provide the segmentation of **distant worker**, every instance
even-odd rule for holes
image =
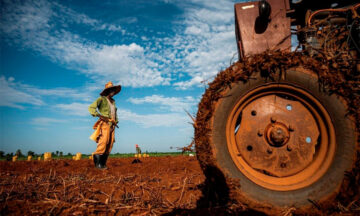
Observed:
[[[137,145],[139,144],[134,145],[136,146],[136,152],[137,154],[141,154],[141,150],[139,146]]]
[[[141,157],[141,150],[139,146],[137,145],[139,144],[135,144],[136,150],[136,155],[137,153],[138,157]],[[139,158],[135,158],[132,162],[132,164],[138,163],[142,163],[141,162]]]
[[[100,93],[100,97],[93,102],[88,108],[91,115],[95,117],[99,117],[98,121],[94,124],[93,128],[96,131],[89,137],[97,143],[97,148],[93,154],[93,158],[94,162],[96,168],[102,169],[106,169],[106,162],[115,141],[115,127],[117,127],[118,120],[116,111],[117,110],[113,96],[117,94],[121,91],[121,85],[114,86],[112,82],[108,82],[105,86],[105,89]]]

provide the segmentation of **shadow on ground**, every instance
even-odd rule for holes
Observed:
[[[266,216],[266,214],[256,211],[240,208],[235,208],[229,196],[229,188],[226,182],[225,176],[223,174],[217,167],[209,166],[205,169],[204,173],[206,177],[204,184],[200,186],[202,192],[202,196],[197,202],[197,209],[175,209],[171,212],[164,214],[165,216],[180,215],[201,215],[212,216],[235,215]]]

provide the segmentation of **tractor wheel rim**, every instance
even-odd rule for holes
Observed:
[[[251,181],[265,188],[280,191],[287,191],[301,189],[318,181],[326,172],[330,166],[335,154],[335,131],[330,117],[326,110],[315,97],[302,88],[288,84],[267,84],[247,92],[234,106],[227,120],[226,129],[227,144],[230,155],[238,169]]]

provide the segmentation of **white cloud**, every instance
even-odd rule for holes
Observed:
[[[15,108],[24,109],[23,103],[24,104],[28,104],[40,106],[40,105],[44,105],[44,102],[37,96],[22,91],[18,89],[17,90],[18,86],[14,81],[14,77],[10,77],[7,81],[4,76],[0,76],[0,106],[6,106]]]
[[[148,103],[155,103],[170,107],[171,111],[172,110],[176,112],[174,113],[156,114],[141,114],[135,113],[129,110],[118,108],[117,113],[119,121],[128,121],[133,122],[145,128],[154,127],[182,127],[187,124],[190,120],[182,108],[185,106],[189,107],[190,105],[183,102],[177,98],[170,98],[170,102],[164,101],[164,97],[155,95],[147,98],[139,99],[133,98],[128,100],[135,104]],[[63,112],[67,113],[67,115],[86,116],[90,116],[88,110],[89,104],[81,103],[73,103],[69,104],[59,104],[52,106],[56,109]],[[56,123],[56,120],[45,118],[40,118],[32,121],[38,124],[43,123],[52,123],[52,122]],[[195,100],[191,97],[186,97],[181,100],[189,102]],[[184,113],[176,113],[177,111],[180,111]]]
[[[43,89],[33,86],[21,83],[22,82],[16,82],[13,77],[6,78],[5,76],[0,76],[0,106],[6,106],[15,108],[24,109],[23,104],[27,104],[39,106],[45,105],[44,98],[49,96],[59,98],[73,99],[77,100],[86,101],[90,101],[91,97],[90,87],[86,87],[78,89],[63,88]]]
[[[2,15],[2,22],[0,26],[0,30],[8,36],[7,40],[31,49],[47,57],[53,61],[61,63],[68,67],[90,75],[96,80],[109,79],[119,82],[124,86],[130,86],[135,87],[144,86],[169,85],[170,78],[165,78],[159,70],[156,62],[146,56],[146,50],[140,45],[133,43],[129,45],[106,45],[87,40],[76,34],[67,31],[65,27],[57,28],[52,24],[54,18],[64,15],[74,22],[96,26],[101,29],[106,29],[121,30],[121,28],[112,24],[104,24],[98,25],[99,21],[94,20],[82,14],[77,14],[73,11],[64,7],[44,1],[28,1],[24,3],[20,2],[6,2],[7,6]],[[63,14],[59,14],[53,10],[54,5],[59,8]]]
[[[179,72],[186,72],[190,77],[188,80],[176,81],[172,84],[179,89],[187,89],[193,86],[202,86],[201,81],[210,81],[220,70],[229,66],[233,56],[237,53],[234,29],[234,5],[233,1],[206,1],[193,0],[186,2],[177,3],[185,8],[184,19],[184,28],[176,31],[177,33],[176,37],[164,41],[165,44],[172,44],[173,48],[168,51],[176,54],[172,57],[168,58],[175,66]]]
[[[136,17],[125,17],[118,20],[122,23],[124,23],[133,24],[137,22],[138,22],[138,18]]]
[[[66,122],[66,120],[51,118],[44,117],[41,117],[37,118],[33,118],[31,122],[32,124],[37,125],[46,126],[52,124],[62,123]]]
[[[185,34],[189,34],[198,35],[202,34],[204,32],[204,28],[199,27],[195,26],[188,26],[185,30]]]
[[[181,89],[184,90],[190,88],[192,86],[197,86],[202,85],[200,84],[204,81],[202,77],[198,76],[196,76],[191,79],[192,80],[187,81],[183,81],[175,83],[174,86],[176,86],[177,89]]]
[[[125,35],[125,31],[121,26],[113,24],[108,24],[92,18],[86,15],[75,11],[56,2],[51,2],[51,6],[53,10],[52,16],[53,15],[59,22],[59,20],[66,24],[73,22],[73,23],[89,25],[90,26],[95,30],[117,31],[121,32]]]
[[[187,116],[176,113],[162,114],[148,114],[144,115],[131,112],[132,111],[120,109],[117,113],[120,121],[129,121],[134,122],[146,128],[153,127],[183,127],[189,120]]]
[[[165,97],[161,95],[154,95],[150,96],[147,96],[143,98],[129,98],[128,101],[134,104],[141,104],[148,103],[161,106],[159,108],[168,109],[173,112],[183,112],[184,114],[184,110],[185,110],[189,111],[193,105],[194,106],[196,102],[194,98],[190,96],[182,98],[178,97]]]
[[[175,35],[167,36],[163,34],[151,37],[139,37],[134,33],[126,32],[126,33],[143,40],[137,43],[108,45],[88,40],[80,35],[74,33],[69,24],[75,24],[89,26],[94,30],[116,31],[125,34],[124,29],[115,23],[104,23],[57,3],[48,2],[44,0],[36,1],[6,1],[2,13],[0,31],[6,34],[5,40],[35,51],[47,57],[55,63],[60,63],[69,68],[77,70],[100,82],[112,80],[125,86],[138,87],[147,87],[172,84],[179,89],[187,89],[193,86],[201,86],[200,81],[212,79],[220,70],[228,67],[233,56],[237,52],[234,29],[234,22],[233,1],[228,0],[218,1],[214,0],[210,1],[191,0],[185,1],[168,1],[168,3],[176,4],[184,10],[184,14],[172,22]],[[185,80],[176,74],[187,74],[189,78]],[[123,17],[137,23],[137,17]]]
[[[55,109],[60,110],[67,114],[68,115],[84,116],[88,116],[90,115],[88,109],[88,108],[90,104],[78,103],[74,102],[76,103],[66,104],[58,104],[53,106],[54,108]]]
[[[20,83],[21,88],[30,93],[33,94],[41,96],[52,96],[64,98],[79,100],[86,101],[90,101],[91,97],[90,93],[86,88],[82,89],[83,91],[75,89],[65,88],[42,89],[32,86],[21,84]]]
[[[136,87],[143,86],[153,86],[163,84],[167,84],[170,82],[165,78],[161,74],[157,69],[157,63],[147,59],[145,56],[144,48],[134,43],[133,43],[129,45],[100,46],[100,48],[91,50],[87,59],[85,60],[88,67],[87,73],[97,74],[99,73],[102,75],[117,81],[123,85]],[[80,59],[75,56],[75,58]]]

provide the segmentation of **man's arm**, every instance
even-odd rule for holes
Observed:
[[[100,115],[97,110],[98,107],[101,103],[101,97],[98,98],[98,99],[91,104],[88,108],[89,111],[91,115],[95,117],[100,116]]]

